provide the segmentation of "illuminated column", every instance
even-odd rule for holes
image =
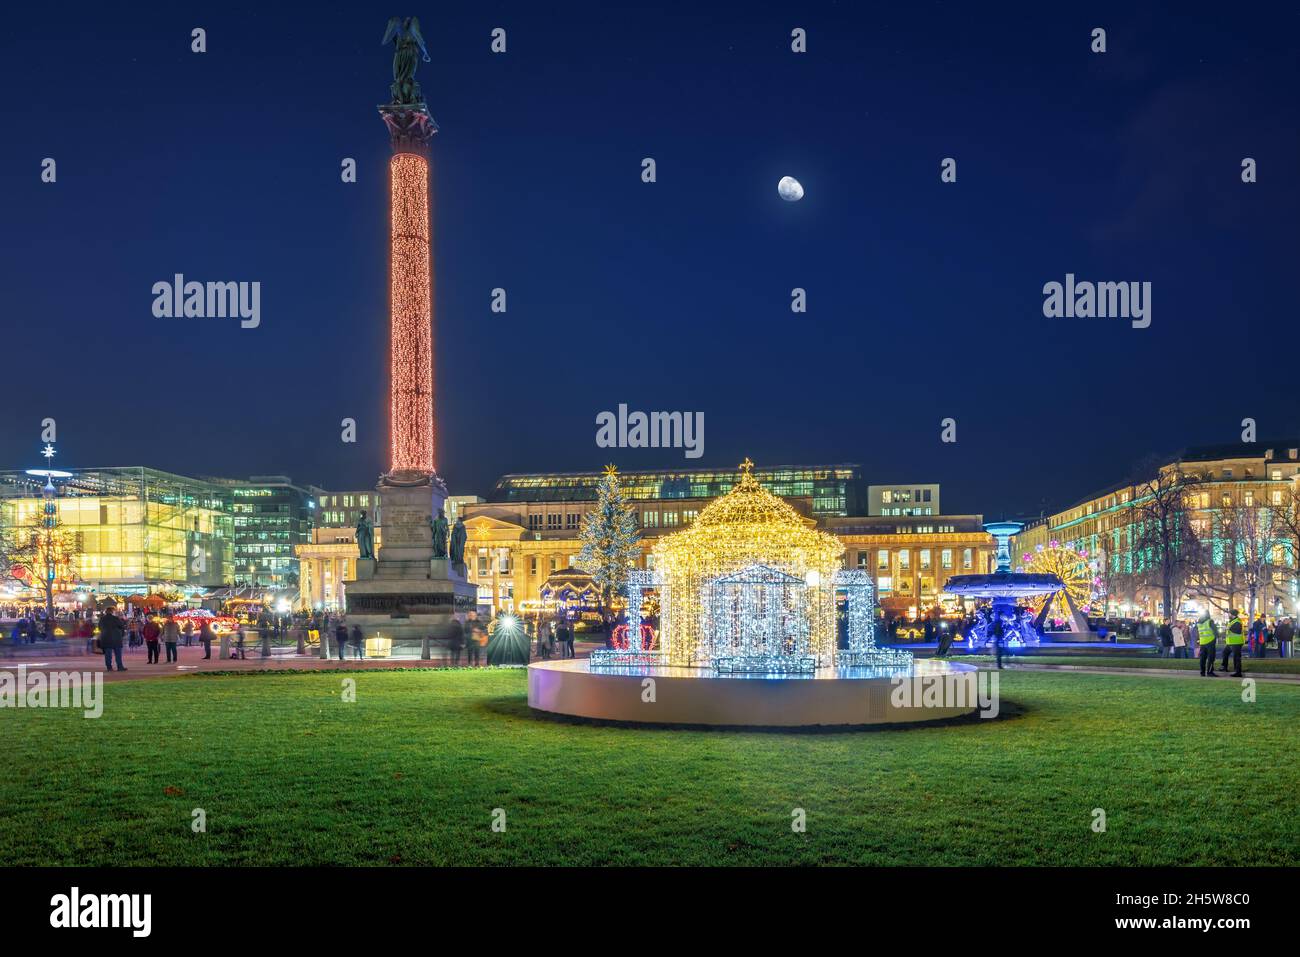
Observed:
[[[437,128],[424,103],[380,106],[380,112],[389,130],[393,154],[390,163],[390,395],[391,456],[389,474],[435,473],[432,356],[432,283],[429,196],[429,143]]]

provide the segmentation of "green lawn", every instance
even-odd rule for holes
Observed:
[[[849,733],[730,732],[601,726],[535,716],[527,709],[522,671],[354,672],[358,701],[342,703],[338,674],[198,676],[110,684],[101,720],[57,710],[4,710],[0,788],[0,864],[51,864],[941,864],[1294,865],[1300,862],[1297,816],[1299,686],[1259,685],[1256,703],[1242,703],[1240,683],[1058,673],[1004,672],[1001,697],[1015,717],[942,726]],[[191,832],[191,810],[206,809],[208,833]],[[791,832],[791,810],[807,811],[807,833]],[[1109,816],[1105,834],[1090,830],[1093,808]],[[490,830],[494,807],[506,811],[506,832]]]
[[[1199,660],[1163,658],[1155,656],[1089,655],[1034,655],[1018,656],[1010,655],[1003,659],[1013,664],[1040,664],[1071,665],[1091,667],[1181,670],[1199,672]],[[1252,672],[1263,674],[1287,674],[1300,675],[1300,658],[1282,659],[1272,657],[1261,659],[1243,658],[1243,673],[1248,675]],[[987,663],[995,660],[992,656],[980,655],[976,656],[953,656],[954,660],[976,663]],[[1216,670],[1221,670],[1222,655],[1221,650],[1215,665]]]

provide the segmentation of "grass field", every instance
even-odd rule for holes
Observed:
[[[535,716],[527,709],[522,671],[355,672],[357,702],[341,702],[339,674],[203,676],[111,683],[100,720],[56,710],[1,711],[0,864],[804,864],[1227,865],[1300,863],[1297,817],[1299,686],[1259,685],[1256,703],[1242,703],[1240,683],[1056,673],[1005,673],[1000,686],[1008,718],[951,725],[848,733],[725,732],[604,726]],[[206,810],[207,833],[191,831],[193,808]],[[806,809],[807,832],[791,831],[793,808]],[[1104,834],[1090,829],[1095,807],[1108,815]],[[491,830],[493,808],[506,811],[505,833]]]
[[[1199,659],[1177,659],[1148,656],[1133,657],[1125,656],[1051,655],[1006,656],[1011,665],[1023,664],[1028,665],[1047,664],[1089,667],[1199,671]],[[1272,657],[1261,659],[1243,658],[1243,673],[1300,675],[1300,658],[1281,659]],[[953,660],[983,663],[994,662],[993,656],[953,656]],[[1215,665],[1216,671],[1221,671],[1221,651]]]

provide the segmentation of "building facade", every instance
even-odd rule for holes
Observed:
[[[896,485],[871,485],[867,487],[867,515],[893,517],[941,515],[939,484],[900,484]]]
[[[839,537],[845,545],[844,567],[869,569],[876,580],[881,607],[890,615],[913,618],[942,603],[943,585],[951,575],[992,569],[993,546],[978,516],[850,516],[841,512],[842,501],[866,501],[848,486],[857,480],[856,466],[753,470],[758,481],[785,489],[784,498],[819,527]],[[582,577],[576,569],[581,548],[580,533],[585,515],[594,507],[594,488],[600,473],[568,473],[557,475],[505,476],[489,501],[463,507],[467,536],[466,558],[469,580],[479,588],[479,605],[499,610],[526,611],[540,607],[543,594]],[[689,525],[714,496],[683,496],[675,494],[691,485],[666,484],[654,477],[681,473],[620,473],[625,493],[636,513],[642,543],[636,567],[653,569],[652,548],[659,538]],[[738,480],[739,471],[694,474],[725,477],[695,483],[712,492]]]
[[[317,499],[317,509],[315,517],[315,527],[322,528],[355,529],[363,512],[369,521],[377,527],[380,523],[380,497],[378,492],[374,490],[349,492],[336,492],[322,491]]]
[[[1028,525],[1013,543],[1017,556],[1057,544],[1085,552],[1099,580],[1100,599],[1109,616],[1165,618],[1160,547],[1152,547],[1154,500],[1162,486],[1178,487],[1175,547],[1171,548],[1173,613],[1190,616],[1204,609],[1222,618],[1230,606],[1274,616],[1295,614],[1297,591],[1297,549],[1294,516],[1300,479],[1300,440],[1190,448],[1142,481],[1116,486]]]
[[[83,469],[57,481],[56,507],[59,525],[75,536],[75,572],[82,588],[106,594],[132,594],[160,586],[193,592],[227,583],[232,570],[235,538],[229,490],[220,484],[141,467]],[[19,471],[0,471],[0,528],[20,534],[41,524],[43,505],[41,490],[44,480]]]
[[[853,464],[829,465],[753,467],[752,475],[769,492],[804,506],[805,513],[818,516],[859,514],[865,506],[860,467]],[[739,480],[741,472],[738,468],[715,470],[644,470],[619,473],[624,494],[632,502],[663,502],[662,514],[671,516],[674,511],[673,503],[687,500],[706,501],[727,493]],[[594,502],[603,471],[587,472],[515,474],[502,476],[488,499],[488,503],[500,505],[586,503]],[[679,518],[684,505],[675,509]]]
[[[955,607],[957,602],[945,595],[945,586],[950,576],[992,572],[995,567],[995,549],[990,536],[983,529],[982,515],[876,516],[831,518],[824,521],[821,526],[845,544],[844,566],[872,573],[879,606],[890,616],[915,619],[938,606]]]
[[[322,610],[336,612],[346,609],[346,582],[355,578],[355,563],[359,555],[355,530],[362,514],[375,526],[376,550],[382,541],[382,511],[380,494],[374,490],[343,492],[322,491],[318,497],[314,527],[307,542],[296,545],[295,550],[299,571],[299,587],[295,610]]]
[[[332,528],[318,528],[313,530],[311,542],[295,546],[299,569],[299,590],[295,610],[320,610],[339,612],[346,608],[346,582],[355,578],[355,563],[359,555],[354,529]]]
[[[246,480],[230,479],[211,479],[207,480],[225,488],[233,527],[230,574],[232,584],[296,591],[299,585],[299,573],[296,547],[309,542],[314,524],[318,498],[323,491],[317,487],[296,485],[287,475],[253,476]]]

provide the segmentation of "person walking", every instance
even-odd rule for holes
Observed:
[[[1248,653],[1251,658],[1264,657],[1263,650],[1267,627],[1261,614],[1257,614],[1256,618],[1250,625],[1248,633]]]
[[[166,663],[174,663],[178,661],[177,652],[177,646],[180,636],[180,630],[174,617],[169,617],[162,629],[162,638],[166,651]]]
[[[1294,637],[1294,624],[1292,618],[1288,617],[1279,621],[1275,629],[1275,636],[1278,646],[1279,658],[1291,658],[1291,644]]]
[[[245,659],[246,635],[244,623],[240,622],[237,627],[236,631],[235,646],[232,658]]]
[[[1235,667],[1232,676],[1237,677],[1242,677],[1242,650],[1246,640],[1246,627],[1237,609],[1230,609],[1230,619],[1225,632],[1225,643],[1222,664],[1222,668],[1226,673],[1230,653]]]
[[[459,619],[452,617],[447,625],[447,642],[450,666],[459,667],[462,652],[465,642],[465,627]]]
[[[549,644],[551,637],[552,624],[548,621],[541,621],[538,628],[537,635],[537,653],[539,658],[545,659],[549,659]]]
[[[936,657],[944,658],[948,656],[954,637],[953,629],[949,627],[944,627],[939,637],[936,652]]]
[[[116,616],[111,606],[101,615],[99,622],[100,645],[103,650],[105,661],[105,671],[113,671],[113,660],[116,660],[117,670],[122,671],[128,670],[123,665],[122,651],[123,639],[125,628],[121,619]]]
[[[347,627],[340,618],[335,630],[335,640],[337,647],[337,653],[339,661],[345,659],[346,648],[349,638]]]
[[[576,637],[576,629],[571,625],[567,627],[565,640],[567,651],[567,657],[571,659],[576,657],[574,644]],[[630,643],[629,648],[634,646]]]
[[[1172,657],[1172,650],[1174,645],[1173,636],[1173,630],[1169,620],[1164,620],[1160,625],[1158,630],[1160,645],[1160,651],[1159,653],[1161,657]]]
[[[1182,659],[1186,657],[1189,635],[1187,623],[1179,618],[1172,623],[1172,650],[1174,659]]]
[[[211,657],[211,648],[214,637],[213,629],[209,620],[205,619],[200,626],[199,640],[204,650],[204,659],[208,661]]]
[[[555,637],[560,649],[561,659],[565,658],[569,643],[570,626],[562,617],[558,622],[555,632]]]
[[[351,639],[355,649],[355,659],[364,659],[364,644],[365,640],[361,629],[358,625],[354,624],[351,630]]]
[[[85,650],[87,654],[94,654],[95,632],[94,622],[88,618],[81,621],[78,631],[78,636],[85,641]]]
[[[184,645],[189,648],[192,644],[193,638],[193,625],[191,621],[187,619],[182,632]]]
[[[160,649],[161,628],[153,618],[149,618],[144,624],[142,630],[142,636],[146,646],[148,656],[147,663],[154,664],[159,663]]]
[[[482,623],[478,618],[476,611],[471,610],[468,614],[466,639],[467,643],[467,666],[481,666],[481,651],[486,642],[487,636],[486,631]]]

